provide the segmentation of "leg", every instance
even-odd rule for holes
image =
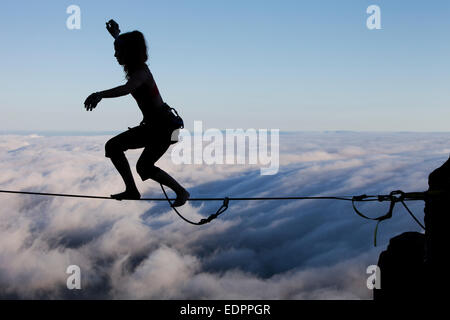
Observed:
[[[169,187],[177,194],[177,198],[173,204],[174,207],[182,206],[186,202],[190,195],[176,180],[163,170],[155,166],[154,164],[166,151],[170,145],[170,143],[159,142],[158,144],[155,143],[150,146],[146,147],[143,152],[137,163],[137,172],[141,177],[143,181],[147,180],[149,178],[161,184]]]
[[[154,167],[149,176],[149,178],[159,183],[167,186],[173,190],[177,195],[177,197],[173,205],[175,207],[181,206],[185,204],[190,195],[188,191],[181,186],[176,180],[163,170],[155,166]]]
[[[105,156],[110,158],[113,164],[123,179],[126,186],[126,190],[122,193],[111,195],[111,197],[118,200],[127,199],[140,199],[140,195],[135,183],[128,161],[125,156],[124,151],[128,149],[140,147],[134,138],[134,133],[131,128],[130,130],[119,135],[111,139],[106,143],[105,148]]]
[[[121,156],[111,157],[111,161],[123,179],[126,186],[126,190],[124,192],[112,195],[111,197],[118,200],[127,199],[140,199],[140,194],[136,186],[128,161],[123,153]]]

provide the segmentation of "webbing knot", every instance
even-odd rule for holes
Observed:
[[[364,195],[354,196],[352,197],[352,201],[361,201],[369,197],[370,196],[365,195],[367,194],[362,194]]]
[[[396,202],[400,202],[405,200],[405,192],[404,192],[400,190],[391,191],[389,195],[378,195],[378,201],[382,202],[383,201],[390,201],[396,203]]]

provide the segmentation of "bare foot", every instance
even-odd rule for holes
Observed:
[[[136,189],[134,190],[127,190],[121,193],[111,195],[111,198],[121,201],[122,200],[139,200],[141,196],[138,190]]]
[[[177,193],[177,197],[174,202],[171,206],[174,207],[178,207],[184,205],[189,198],[190,197],[190,193],[188,191],[184,190],[182,193],[178,194]]]

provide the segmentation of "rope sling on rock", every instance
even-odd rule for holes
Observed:
[[[400,202],[415,221],[424,231],[426,227],[419,221],[408,207],[405,202],[405,200],[425,200],[424,193],[413,193],[407,194],[400,190],[395,190],[397,191],[393,191],[388,195],[379,195],[375,197],[381,202],[385,201],[389,201],[390,203],[388,211],[386,214],[374,218],[366,216],[357,209],[355,202],[362,201],[371,198],[373,199],[375,196],[359,195],[361,196],[354,196],[352,200],[352,206],[355,212],[362,218],[370,220],[377,221],[375,228],[374,235],[374,245],[377,246],[377,235],[379,224],[383,221],[392,218],[394,208],[396,203]]]
[[[425,226],[419,221],[406,204],[405,201],[409,201],[426,200],[428,196],[427,192],[422,192],[406,193],[400,190],[393,191],[388,195],[367,195],[365,194],[357,196],[304,196],[282,197],[235,197],[213,198],[190,198],[186,201],[224,201],[214,214],[209,215],[209,217],[196,222],[186,219],[172,204],[162,184],[161,188],[164,194],[165,198],[148,198],[134,199],[134,201],[167,201],[170,206],[181,219],[190,224],[199,226],[209,223],[227,210],[229,206],[230,201],[245,201],[286,200],[327,200],[350,201],[355,212],[361,217],[368,220],[377,221],[374,233],[374,245],[377,246],[377,234],[380,223],[392,217],[396,203],[401,203],[413,219],[421,228],[425,230]],[[382,202],[389,201],[390,205],[387,213],[377,217],[369,217],[361,212],[356,206],[356,202],[370,202],[375,201]],[[86,195],[50,193],[26,191],[0,190],[0,193],[23,194],[43,196],[64,197],[70,197],[94,199],[116,200],[110,197]]]

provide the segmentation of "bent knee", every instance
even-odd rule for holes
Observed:
[[[109,157],[110,158],[121,154],[122,152],[123,154],[123,150],[113,137],[112,139],[108,140],[105,145],[105,157]]]
[[[159,170],[160,169],[153,164],[146,164],[142,161],[138,161],[137,165],[136,166],[136,170],[140,177],[141,177],[142,181],[144,181],[155,176],[155,175]]]

